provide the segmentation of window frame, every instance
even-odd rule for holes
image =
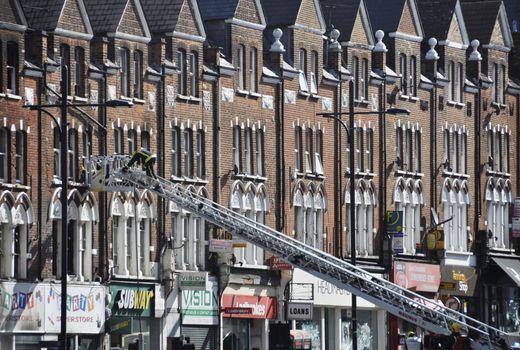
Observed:
[[[177,51],[178,71],[179,69],[179,71],[177,75],[178,83],[178,94],[182,96],[186,96],[187,90],[187,77],[186,56],[186,52],[184,49],[180,48]]]
[[[405,95],[405,97],[408,93],[407,82],[407,67],[406,56],[404,53],[400,53],[399,56],[400,77],[400,85],[401,95]]]
[[[366,58],[362,58],[361,60],[361,64],[360,85],[360,96],[359,96],[362,101],[367,101],[368,97],[368,86],[369,82],[368,73],[368,61]]]
[[[299,88],[301,92],[305,93],[309,93],[309,89],[307,79],[307,53],[305,49],[300,47],[299,52]]]
[[[244,90],[246,85],[246,69],[245,64],[246,66],[245,57],[245,46],[241,44],[239,44],[237,48],[237,86],[239,90]]]
[[[319,75],[318,66],[318,53],[314,50],[312,51],[311,52],[311,61],[310,80],[311,78],[310,90],[311,94],[317,94],[318,92],[318,73]]]
[[[143,52],[139,50],[135,50],[134,53],[134,82],[133,97],[139,99],[143,99]]]
[[[302,129],[300,126],[296,126],[295,129],[295,147],[294,151],[295,155],[295,171],[297,172],[301,172],[303,171],[303,167],[302,140]]]
[[[316,132],[315,145],[316,143],[315,150],[315,166],[316,172],[319,176],[324,174],[323,165],[323,131],[319,128]]]
[[[241,136],[241,129],[239,125],[235,125],[232,129],[232,140],[233,144],[232,148],[233,154],[233,164],[236,169],[238,173],[240,173],[242,169],[242,164],[241,155],[242,151]]]
[[[10,168],[9,166],[10,162],[10,147],[11,143],[10,136],[10,130],[3,126],[0,130],[0,159],[1,165],[0,170],[0,181],[5,182],[9,182]]]
[[[197,164],[197,177],[200,179],[205,179],[206,177],[205,160],[205,134],[203,130],[199,129],[200,130],[197,130],[196,138],[197,148],[196,154]]]
[[[417,60],[416,56],[411,55],[413,56],[410,56],[409,83],[409,92],[410,96],[415,97],[417,96]]]
[[[258,71],[257,66],[258,68],[258,57],[257,50],[255,47],[251,47],[253,48],[250,48],[250,65],[249,67],[250,91],[256,93],[258,90],[258,84],[257,80]]]
[[[264,135],[264,131],[260,128],[256,130],[256,171],[259,176],[264,176],[264,144],[265,140]]]
[[[79,156],[78,149],[78,133],[76,129],[70,128],[68,131],[68,137],[67,154],[68,156],[67,161],[68,167],[67,172],[67,176],[69,180],[76,181],[78,178],[78,154]]]
[[[306,173],[313,173],[313,168],[314,170],[313,163],[313,131],[310,127],[305,130],[305,161]]]
[[[66,44],[62,43],[60,45],[60,57],[62,66],[64,65],[68,67],[67,73],[68,85],[67,87],[69,96],[72,95],[71,86],[70,87],[71,81],[71,70],[72,70],[70,58],[70,46]],[[60,93],[64,93],[61,90]],[[61,68],[60,66],[60,70],[61,72]],[[61,80],[61,75],[60,78]]]
[[[76,46],[74,49],[75,60],[74,65],[74,96],[85,97],[86,92],[85,89],[85,52],[84,48],[80,46]]]
[[[352,57],[351,67],[351,71],[353,86],[354,100],[359,100],[359,59],[356,55]]]
[[[181,131],[179,127],[175,126],[172,129],[172,147],[171,151],[172,157],[172,175],[176,177],[181,177]]]
[[[137,150],[137,131],[134,129],[129,129],[127,133],[128,148],[128,152],[129,154],[133,154],[133,152]]]
[[[191,128],[186,128],[183,133],[184,143],[184,160],[184,176],[189,178],[193,177],[193,132]]]
[[[250,127],[246,127],[244,131],[244,151],[245,167],[245,171],[247,175],[251,175],[253,174],[254,166],[253,161],[254,163],[253,148],[253,135],[252,130]]]
[[[198,97],[198,53],[195,51],[191,51],[189,54],[189,73],[188,71],[190,86],[190,96],[194,97]]]
[[[16,168],[16,182],[22,184],[26,184],[27,165],[26,161],[27,149],[27,133],[22,130],[17,130],[15,134],[16,141],[15,150],[15,154],[16,162],[15,160]]]
[[[123,131],[121,127],[116,127],[112,130],[114,130],[114,154],[121,155],[125,154],[124,153]]]
[[[120,50],[120,95],[126,97],[130,97],[130,72],[131,74],[130,67],[130,50],[125,47],[121,47]]]

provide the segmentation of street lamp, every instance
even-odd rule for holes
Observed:
[[[62,64],[61,71],[61,101],[57,104],[48,104],[26,105],[23,107],[32,110],[38,110],[50,116],[54,121],[58,127],[60,132],[60,161],[61,193],[60,197],[61,211],[61,242],[62,246],[61,253],[61,310],[60,319],[61,323],[60,334],[60,348],[67,349],[67,330],[66,326],[67,312],[67,284],[68,262],[67,225],[68,211],[67,194],[68,190],[67,169],[67,155],[68,151],[67,144],[67,119],[68,107],[96,107],[100,106],[109,107],[132,107],[132,102],[125,100],[112,100],[101,103],[96,103],[92,104],[86,103],[72,104],[67,101],[67,97],[69,92],[69,84],[68,67]],[[61,113],[59,123],[55,116],[43,108],[60,108]],[[102,125],[96,120],[83,112],[91,122],[106,130],[106,127]]]
[[[373,114],[380,115],[389,114],[396,115],[401,114],[410,115],[409,109],[391,108],[384,111],[366,111],[354,112],[354,83],[351,79],[349,82],[349,112],[331,113],[316,113],[320,116],[333,119],[343,126],[348,136],[350,149],[349,156],[350,170],[349,174],[350,186],[350,227],[351,257],[351,264],[356,266],[356,250],[355,227],[355,193],[354,150],[355,145],[354,138],[354,115],[368,115]],[[352,349],[357,350],[357,304],[356,295],[352,293],[352,315],[351,319]],[[341,115],[344,115],[349,114],[349,126],[341,119]]]

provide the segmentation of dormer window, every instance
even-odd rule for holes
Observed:
[[[250,51],[250,71],[249,69],[250,75],[250,91],[253,92],[257,92],[257,52],[256,48],[251,48]]]
[[[130,96],[130,62],[129,64],[130,59],[130,55],[129,50],[125,48],[120,48],[120,65],[121,69],[120,76],[120,87],[122,96]]]
[[[238,85],[238,89],[243,90],[244,90],[245,86],[245,55],[245,49],[243,45],[239,45],[237,51],[237,63]]]
[[[7,93],[18,94],[18,44],[14,42],[8,42],[7,45]]]
[[[317,80],[318,74],[318,54],[316,51],[312,51],[311,54],[311,73],[310,71],[311,77],[311,93],[313,94],[317,94],[318,90],[317,86],[318,86]]]
[[[143,86],[142,82],[143,70],[143,53],[140,51],[135,51],[134,54],[134,97],[140,99],[144,98],[143,97]]]
[[[400,87],[401,93],[402,95],[406,95],[408,94],[407,83],[407,72],[406,55],[402,54],[401,53],[399,57],[400,67]]]
[[[307,61],[307,57],[305,49],[300,49],[299,54],[299,81],[300,91],[306,93],[310,92],[309,91],[307,83],[306,73]]]
[[[85,73],[84,68],[85,60],[84,49],[81,47],[75,47],[74,50],[75,59],[74,64],[74,95],[76,96],[85,97]]]

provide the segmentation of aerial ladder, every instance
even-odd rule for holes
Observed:
[[[434,303],[429,299],[377,276],[349,263],[279,232],[265,225],[261,224],[168,180],[159,177],[155,180],[139,168],[122,169],[129,159],[125,156],[99,156],[93,158],[91,189],[101,191],[131,191],[137,186],[154,192],[163,198],[173,202],[182,208],[229,232],[233,235],[270,252],[285,261],[315,276],[368,301],[388,312],[433,333],[449,335],[451,325],[457,323],[461,325],[463,333],[467,334],[470,330],[486,343],[489,349],[507,349],[506,344],[510,344],[515,337],[459,312],[439,304]]]

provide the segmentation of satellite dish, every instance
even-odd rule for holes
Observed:
[[[439,219],[435,209],[433,208],[431,208],[431,212],[435,227],[436,226],[439,224]]]

